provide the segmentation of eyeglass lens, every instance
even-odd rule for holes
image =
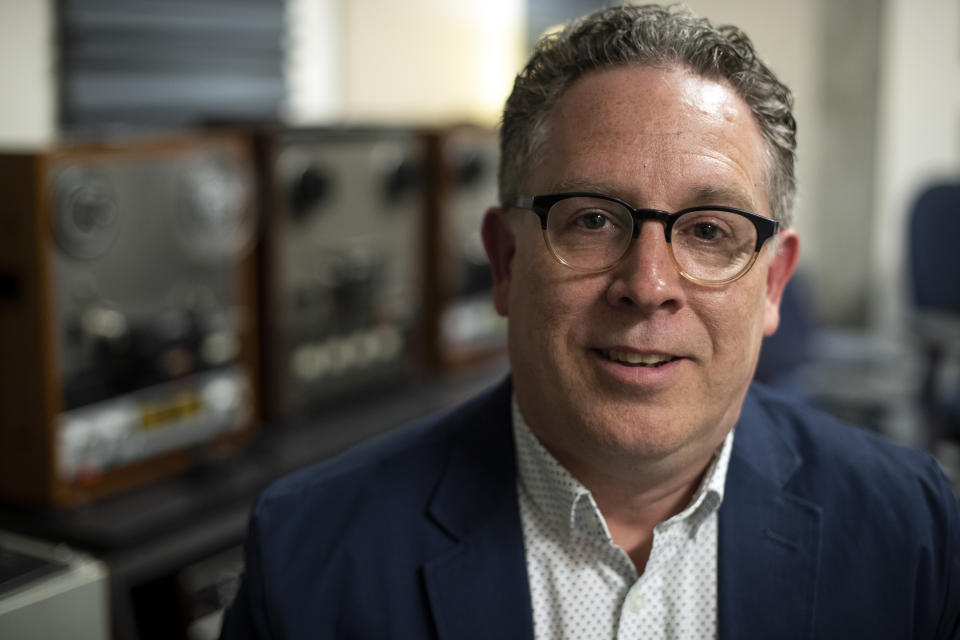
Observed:
[[[615,264],[629,249],[633,231],[633,219],[629,210],[615,202],[597,198],[573,197],[558,201],[551,207],[547,220],[547,240],[556,256],[571,267],[587,270],[602,270]],[[675,219],[671,235],[671,249],[678,267],[696,280],[719,282],[735,276],[749,266],[756,246],[757,232],[755,225],[744,216],[731,212],[712,210],[699,210],[686,213]]]

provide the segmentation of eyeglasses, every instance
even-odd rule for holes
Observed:
[[[556,260],[574,270],[586,272],[601,272],[612,269],[625,258],[645,219],[664,223],[664,232],[675,267],[683,277],[693,282],[706,285],[720,285],[732,282],[745,275],[754,264],[765,241],[778,232],[780,225],[777,221],[731,207],[710,205],[687,208],[674,213],[653,209],[636,209],[615,197],[583,192],[573,192],[536,196],[519,196],[507,202],[506,206],[533,211],[540,219],[546,245]]]

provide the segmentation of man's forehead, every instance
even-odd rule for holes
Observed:
[[[732,86],[725,81],[707,77],[680,66],[655,67],[643,65],[623,65],[614,67],[596,69],[582,75],[565,89],[547,113],[547,122],[573,117],[578,118],[573,124],[579,128],[601,125],[614,114],[622,117],[624,105],[635,108],[645,116],[639,124],[648,124],[650,133],[661,135],[681,135],[686,131],[682,126],[682,117],[703,118],[732,122],[742,119],[760,129],[748,105]],[[582,118],[584,109],[588,111],[589,118]]]
[[[684,206],[707,203],[724,204],[754,210],[764,208],[754,187],[762,185],[764,143],[760,129],[746,103],[727,85],[683,69],[628,66],[594,71],[572,84],[549,112],[543,128],[543,153],[539,161],[535,189],[562,191],[597,191],[632,201],[629,176],[646,169],[655,170],[665,164],[685,170],[689,175],[670,175],[684,192]],[[711,172],[724,162],[741,175],[732,186],[729,180],[711,179]],[[730,177],[729,171],[716,177]],[[649,206],[635,201],[635,206]]]

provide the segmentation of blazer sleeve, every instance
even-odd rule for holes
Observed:
[[[946,546],[946,553],[943,559],[945,568],[944,587],[944,599],[935,637],[940,640],[960,640],[960,504],[949,482],[937,464],[933,462],[939,483],[939,504],[943,510],[942,523],[943,536]]]

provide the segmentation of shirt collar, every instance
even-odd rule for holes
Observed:
[[[566,470],[540,442],[530,429],[520,411],[514,394],[511,399],[513,430],[516,447],[519,484],[533,503],[543,514],[552,527],[567,539],[576,528],[592,537],[600,537],[612,541],[604,520],[589,490]],[[658,529],[671,527],[674,523],[685,522],[692,537],[711,513],[718,510],[722,502],[733,439],[732,429],[715,454],[689,505],[682,511],[659,525]]]

